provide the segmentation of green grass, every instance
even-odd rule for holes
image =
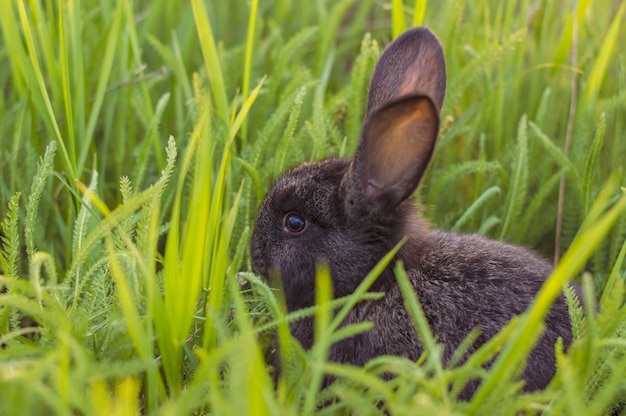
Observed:
[[[626,402],[626,265],[626,178],[626,55],[619,40],[626,38],[625,3],[615,0],[575,2],[547,1],[410,2],[369,0],[311,1],[34,1],[8,0],[0,15],[0,288],[0,414],[282,414],[379,413],[382,409],[394,414],[609,414]],[[340,318],[357,300],[379,296],[368,292],[375,270],[351,297],[332,300],[328,273],[321,267],[316,292],[318,306],[286,316],[281,295],[251,272],[248,246],[256,210],[267,188],[280,172],[303,161],[332,155],[349,156],[356,145],[364,111],[369,77],[382,48],[405,28],[418,22],[430,26],[441,39],[447,58],[448,84],[440,136],[432,164],[417,194],[433,226],[483,234],[532,247],[547,257],[562,259],[531,308],[457,368],[441,365],[440,350],[400,267],[396,274],[426,353],[417,364],[398,357],[381,357],[360,368],[325,362],[330,343],[369,329],[368,324],[340,328]],[[576,341],[565,355],[557,344],[558,374],[545,392],[523,393],[514,378],[542,328],[542,318],[565,281],[582,281],[586,298],[569,302]],[[314,314],[318,342],[306,352],[289,336],[288,321]],[[471,376],[485,378],[472,402],[457,402],[454,398]],[[339,382],[319,391],[324,373],[336,376]],[[499,353],[491,372],[481,367]],[[274,386],[276,358],[283,369]],[[385,383],[378,376],[385,372],[397,376]],[[559,215],[559,187],[564,191]]]

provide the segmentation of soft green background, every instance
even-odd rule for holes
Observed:
[[[4,0],[0,17],[0,205],[1,223],[0,366],[0,414],[197,413],[242,414],[378,413],[436,414],[607,414],[626,401],[626,309],[624,299],[626,223],[623,170],[626,166],[626,100],[625,3],[618,0],[466,1],[410,2],[369,0],[184,1]],[[251,272],[247,248],[256,209],[272,180],[285,169],[306,160],[350,155],[356,144],[363,118],[369,77],[380,51],[403,29],[417,23],[430,26],[442,41],[447,59],[448,85],[437,151],[417,196],[426,218],[436,227],[482,234],[535,248],[546,257],[563,259],[529,313],[512,324],[460,368],[442,367],[438,348],[411,294],[406,301],[428,351],[418,365],[398,358],[382,358],[363,369],[324,363],[328,344],[367,327],[340,328],[331,315],[329,278],[322,270],[318,280],[318,308],[299,313],[318,316],[318,343],[307,353],[291,342],[279,296]],[[567,355],[559,355],[557,377],[544,393],[521,394],[514,378],[541,328],[541,318],[565,281],[574,278],[585,284],[585,318],[571,301],[575,344]],[[471,403],[456,403],[455,394],[471,376],[484,376],[485,382]],[[274,389],[272,359],[280,342],[283,372]],[[340,382],[320,393],[321,373],[333,373]],[[352,297],[334,302],[347,306],[368,295],[365,285]],[[480,365],[501,351],[493,370],[487,373]],[[393,372],[395,380],[383,384],[376,375]]]

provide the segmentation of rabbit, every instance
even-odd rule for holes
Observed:
[[[334,158],[303,164],[281,175],[269,190],[258,211],[251,241],[251,257],[254,269],[266,278],[276,272],[281,276],[287,310],[291,312],[314,305],[316,265],[325,261],[330,269],[334,298],[343,297],[352,293],[372,268],[403,238],[407,239],[390,265],[384,270],[370,290],[385,293],[381,299],[359,302],[349,313],[343,324],[373,321],[373,329],[334,344],[329,351],[329,360],[361,366],[376,357],[384,355],[404,356],[416,362],[424,350],[414,329],[393,271],[393,263],[401,259],[434,335],[443,347],[443,360],[446,364],[463,339],[477,326],[481,334],[467,352],[472,353],[505,326],[511,318],[525,312],[552,269],[551,264],[527,249],[478,236],[430,229],[411,197],[425,172],[432,156],[439,128],[439,117],[446,89],[446,69],[442,47],[436,36],[426,27],[416,27],[405,32],[387,47],[377,63],[370,83],[366,116],[354,157],[349,160]],[[566,348],[572,341],[571,323],[564,296],[560,295],[545,318],[546,330],[531,353],[522,376],[525,391],[544,389],[555,373],[555,343],[560,336]],[[296,321],[290,328],[293,336],[308,350],[314,342],[313,318]],[[460,395],[465,399],[470,398],[480,381],[474,379]]]

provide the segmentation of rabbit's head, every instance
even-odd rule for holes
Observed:
[[[431,31],[421,26],[405,32],[385,50],[374,71],[369,90],[367,114],[355,153],[351,160],[331,159],[301,165],[281,175],[269,191],[258,213],[251,244],[252,260],[257,271],[265,276],[278,272],[282,278],[288,309],[293,310],[313,305],[316,265],[321,262],[329,263],[335,297],[343,296],[352,292],[371,269],[404,236],[419,240],[421,224],[409,199],[417,187],[432,155],[439,127],[439,116],[445,93],[446,76],[444,55],[439,41]]]

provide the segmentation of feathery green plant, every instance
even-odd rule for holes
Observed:
[[[11,199],[9,203],[5,218],[2,223],[2,230],[4,235],[2,237],[2,268],[4,273],[11,277],[16,278],[20,276],[20,240],[18,226],[20,192],[16,192]]]
[[[34,178],[26,210],[25,233],[25,242],[29,261],[32,261],[35,251],[34,232],[37,227],[35,218],[43,189],[47,178],[50,174],[52,169],[52,165],[56,150],[56,142],[52,142],[47,146],[45,154],[39,164],[36,175]]]

